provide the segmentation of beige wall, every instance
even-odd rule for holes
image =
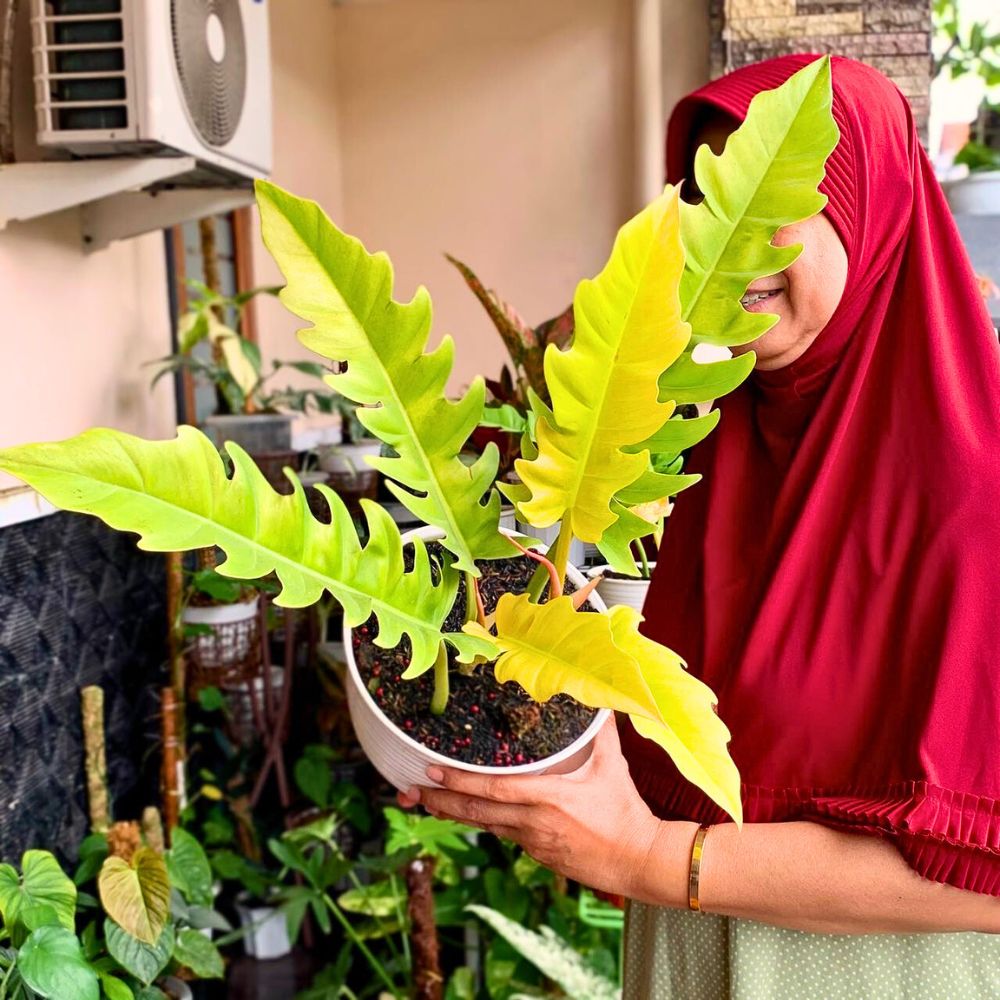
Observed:
[[[0,447],[28,441],[62,439],[95,425],[113,427],[144,435],[167,436],[173,432],[174,406],[169,380],[164,380],[153,393],[149,391],[150,372],[141,363],[169,352],[170,344],[162,233],[127,241],[87,257],[81,249],[79,225],[75,209],[28,223],[12,223],[0,237]],[[16,481],[0,473],[0,490]]]
[[[389,0],[332,7],[317,16],[315,0],[283,0],[272,21],[277,119],[275,181],[320,201],[337,224],[360,237],[370,249],[386,249],[396,266],[396,298],[408,299],[420,282],[428,285],[435,304],[434,341],[450,332],[458,343],[454,390],[478,372],[496,374],[504,360],[503,348],[483,312],[442,254],[445,250],[464,260],[533,324],[559,312],[570,301],[577,281],[602,266],[618,226],[638,207],[635,106],[635,0]],[[658,107],[669,107],[679,94],[707,79],[707,15],[703,5],[667,0],[663,28],[670,33],[663,50],[665,93]],[[266,352],[290,354],[295,323],[270,302],[262,313]],[[274,280],[273,264],[262,254],[257,257],[261,280]],[[332,41],[327,62],[315,58],[316,49]],[[660,162],[662,141],[652,140],[653,157]],[[303,79],[322,73],[320,88]]]
[[[435,338],[450,331],[459,343],[454,389],[478,372],[496,373],[504,358],[498,337],[441,252],[461,256],[533,323],[545,319],[568,303],[579,278],[594,273],[604,262],[616,229],[636,207],[635,121],[634,0],[389,0],[338,7],[328,0],[278,0],[272,3],[276,182],[321,202],[338,223],[392,256],[397,268],[397,298],[409,298],[420,281],[428,285],[436,305]],[[162,237],[155,233],[88,256],[81,252],[74,211],[0,232],[0,444],[68,436],[96,423],[154,436],[168,435],[174,418],[172,394],[165,382],[151,395],[142,361],[165,353],[169,344]],[[664,107],[708,76],[703,8],[685,0],[664,0]],[[294,340],[295,320],[269,300],[259,310],[265,357],[305,354]],[[260,282],[274,282],[278,272],[260,247],[255,266]]]

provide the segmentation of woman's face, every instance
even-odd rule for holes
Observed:
[[[752,281],[742,301],[746,311],[776,314],[780,321],[760,338],[749,344],[733,348],[735,355],[754,350],[757,354],[756,369],[771,370],[784,367],[802,355],[828,323],[840,301],[846,285],[847,269],[847,254],[835,230],[823,213],[804,221],[781,228],[771,242],[775,247],[801,243],[803,248],[796,260],[783,272]],[[713,118],[697,130],[693,149],[706,142],[715,153],[721,152],[729,133],[736,127],[727,119]]]

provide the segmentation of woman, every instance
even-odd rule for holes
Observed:
[[[841,134],[822,188],[830,200],[821,216],[780,232],[775,242],[803,242],[803,254],[785,273],[753,282],[745,307],[779,314],[781,322],[757,343],[758,367],[746,385],[723,401],[721,426],[690,458],[706,480],[676,504],[645,610],[648,634],[679,649],[718,695],[720,713],[733,732],[732,754],[741,771],[746,824],[741,833],[645,739],[606,726],[590,762],[575,775],[484,779],[454,771],[443,775],[445,790],[420,789],[402,798],[514,839],[542,861],[580,882],[629,897],[626,998],[1000,997],[1000,936],[1000,890],[1000,686],[995,665],[1000,649],[1000,350],[955,228],[901,93],[876,71],[847,59],[833,59],[834,112]],[[678,183],[699,137],[717,144],[743,118],[752,95],[778,85],[813,57],[795,55],[739,70],[684,99],[671,117],[667,175]],[[699,886],[701,914],[688,912],[692,844],[706,824]]]

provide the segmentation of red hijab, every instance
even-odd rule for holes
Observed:
[[[916,133],[909,107],[896,87],[863,63],[833,58],[834,114],[842,134],[822,188],[830,199],[826,211],[850,259],[845,294],[829,324],[803,357],[779,371],[759,372],[721,404],[721,426],[690,456],[689,469],[705,473],[705,481],[681,496],[671,517],[645,610],[647,634],[677,649],[718,695],[720,714],[733,732],[731,753],[741,773],[748,822],[808,819],[891,838],[922,876],[1000,896],[1000,374],[1000,349],[955,225]],[[668,178],[677,183],[685,167],[693,122],[709,108],[742,119],[753,94],[776,86],[815,56],[774,59],[736,71],[682,100],[669,121]],[[637,787],[662,816],[722,823],[722,811],[682,778],[658,749],[629,731],[624,746]]]

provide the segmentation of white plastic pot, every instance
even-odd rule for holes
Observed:
[[[597,586],[597,592],[607,606],[622,605],[629,606],[641,612],[647,595],[650,583],[650,579],[634,578],[615,578],[605,577]],[[587,574],[591,579],[613,570],[609,565],[601,565],[588,570]],[[655,567],[656,563],[653,561],[648,564],[651,572]]]
[[[238,624],[252,620],[258,614],[259,598],[255,597],[250,600],[231,604],[203,606],[187,606],[181,612],[182,623],[209,626],[222,626]],[[204,663],[222,668],[231,662],[238,662],[246,656],[249,650],[251,641],[257,635],[253,630],[247,629],[238,631],[235,641],[227,651],[226,662],[211,663],[218,657],[218,651],[210,636],[196,636],[194,642],[196,653],[200,652]]]
[[[426,769],[432,765],[456,768],[480,774],[513,775],[517,774],[568,773],[575,770],[589,758],[592,742],[611,713],[607,710],[600,710],[585,731],[570,745],[552,756],[526,764],[504,767],[477,765],[459,761],[429,749],[396,727],[381,711],[361,678],[354,655],[350,628],[344,627],[344,645],[348,666],[347,698],[352,722],[360,745],[373,765],[385,779],[400,790],[432,784],[426,775]],[[403,534],[404,543],[418,537],[428,541],[440,539],[442,532],[434,527],[424,526]],[[586,584],[586,578],[571,564],[567,569],[567,579],[579,588]],[[598,595],[591,595],[589,602],[598,612],[606,611],[605,605]]]
[[[301,452],[308,452],[323,446],[339,444],[342,440],[342,421],[339,413],[331,414],[297,414],[293,419],[291,431],[291,445],[294,450]]]
[[[967,177],[948,182],[944,186],[948,202],[954,214],[987,215],[1000,215],[1000,170],[973,171]]]
[[[331,473],[358,475],[375,471],[366,460],[366,456],[377,457],[381,451],[381,442],[376,440],[363,440],[359,442],[325,445],[317,448],[318,463],[321,470]]]
[[[252,901],[246,893],[241,893],[234,903],[241,925],[246,932],[243,938],[244,948],[247,955],[255,959],[266,960],[281,958],[290,953],[291,945],[288,934],[286,916],[280,909],[263,903]]]

